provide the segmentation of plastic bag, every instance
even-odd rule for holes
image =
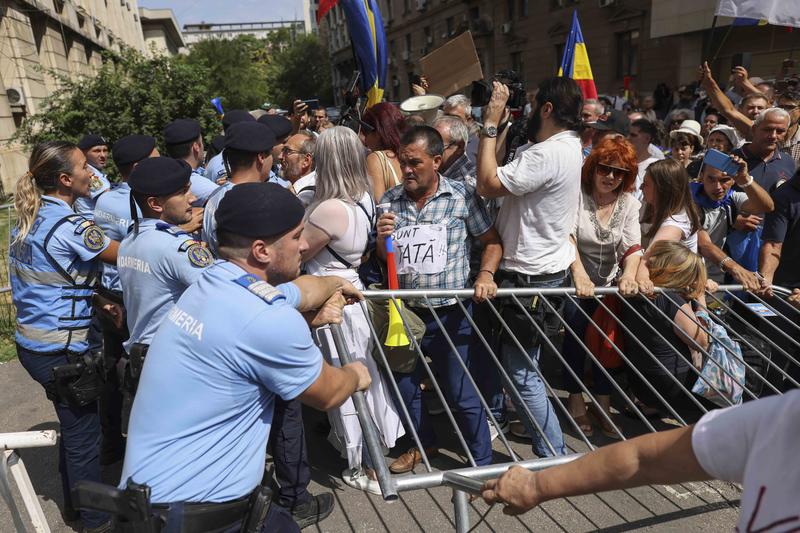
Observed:
[[[742,403],[743,385],[745,381],[745,368],[741,348],[738,342],[732,340],[723,326],[712,321],[705,311],[696,312],[697,317],[706,323],[710,334],[710,343],[707,351],[710,356],[705,358],[705,362],[701,372],[703,379],[699,377],[693,387],[692,392],[722,407],[729,407],[729,400],[734,406]]]

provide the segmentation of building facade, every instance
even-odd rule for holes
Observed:
[[[536,82],[557,72],[570,27],[573,10],[577,9],[597,88],[600,93],[613,94],[621,88],[626,77],[638,92],[651,92],[661,82],[673,87],[697,80],[697,68],[711,39],[712,70],[726,82],[732,58],[738,52],[752,52],[752,74],[768,78],[777,71],[783,58],[790,56],[798,37],[784,28],[770,26],[730,28],[730,19],[721,16],[713,36],[710,29],[717,0],[378,0],[384,19],[390,58],[386,99],[399,102],[410,95],[409,76],[421,73],[419,59],[466,30],[471,31],[485,76],[489,77],[502,69],[512,69],[520,73],[527,85],[534,86]],[[337,7],[327,14],[320,25],[320,35],[331,56],[335,94],[339,94],[355,67],[342,9]]]
[[[102,65],[101,50],[119,51],[123,47],[130,47],[140,51],[144,51],[144,41],[135,0],[0,0],[0,140],[0,180],[5,194],[12,192],[17,178],[27,170],[27,154],[12,139],[23,118],[41,111],[45,98],[57,88],[57,79],[49,74],[49,70],[71,77],[93,75]]]
[[[234,23],[208,23],[204,22],[193,24],[184,24],[183,29],[183,38],[187,46],[208,39],[234,39],[241,35],[250,35],[258,39],[266,39],[271,33],[287,28],[294,36],[305,33],[306,22],[302,20],[287,21],[242,22]]]
[[[149,9],[139,7],[139,17],[143,34],[146,53],[152,55],[162,55],[175,56],[187,49],[178,24],[171,9]]]

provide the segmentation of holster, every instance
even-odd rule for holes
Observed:
[[[140,343],[134,343],[130,348],[125,369],[122,387],[123,401],[121,417],[122,431],[123,435],[127,435],[131,410],[138,386],[139,379],[149,347],[149,345]]]
[[[266,521],[272,502],[273,491],[269,486],[259,485],[254,491],[250,498],[250,505],[248,513],[245,519],[242,523],[241,533],[257,533],[261,531]]]
[[[140,343],[134,343],[129,350],[129,373],[131,380],[135,381],[133,390],[130,392],[135,393],[135,385],[137,385],[149,347],[149,345]]]
[[[115,487],[85,480],[77,481],[71,492],[73,504],[76,508],[96,510],[111,514],[114,520],[113,529],[116,533],[161,533],[163,524],[160,518],[153,513],[150,502],[150,488],[146,485],[135,484],[129,477],[125,490],[121,490]]]
[[[53,367],[54,380],[52,387],[46,389],[48,396],[51,400],[64,402],[74,407],[82,407],[94,401],[99,397],[102,384],[101,374],[102,370],[102,353],[86,353],[79,355],[68,355],[69,364]]]

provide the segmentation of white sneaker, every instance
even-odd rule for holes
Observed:
[[[342,476],[344,483],[356,489],[378,495],[382,495],[378,481],[370,479],[361,468],[355,468],[353,469],[347,469],[343,471]]]
[[[491,419],[487,418],[487,422],[490,430],[491,442],[498,438],[499,434],[496,426],[492,423]],[[506,418],[505,420],[498,420],[498,423],[503,434],[508,434],[510,429],[510,425]]]

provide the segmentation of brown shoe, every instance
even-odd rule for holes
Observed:
[[[410,472],[416,466],[422,462],[422,456],[418,448],[414,447],[403,454],[390,464],[389,468],[392,473],[398,474]],[[438,455],[438,448],[429,448],[424,451],[429,458]]]

